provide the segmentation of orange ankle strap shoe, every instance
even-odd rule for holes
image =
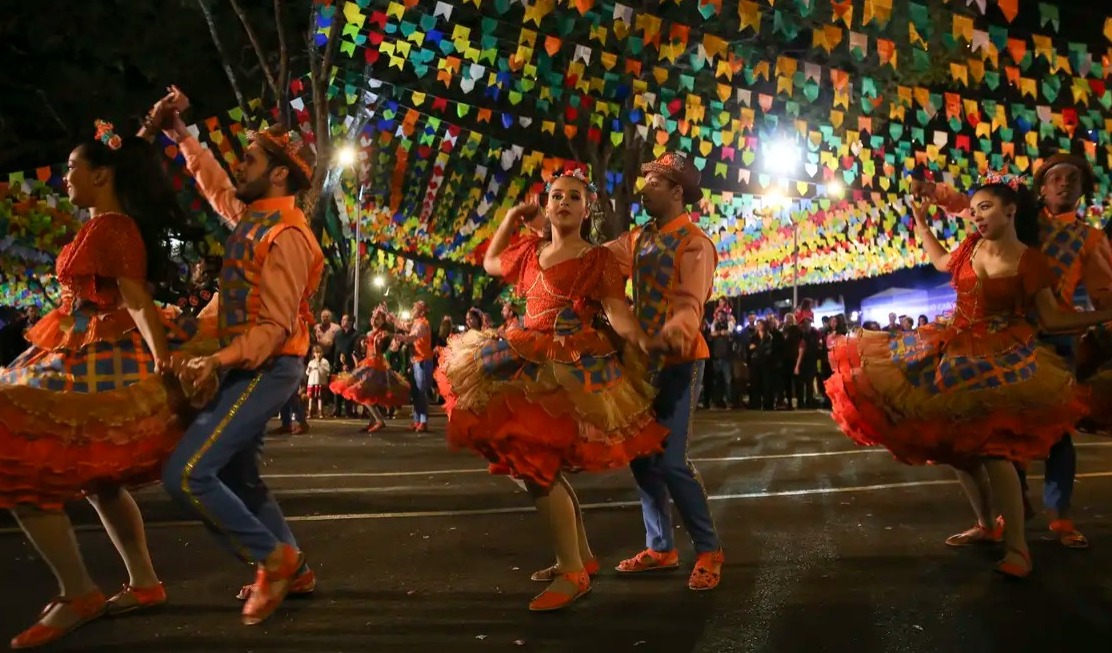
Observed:
[[[70,599],[56,598],[46,605],[40,614],[40,621],[12,639],[10,645],[12,649],[23,649],[40,647],[51,643],[74,631],[81,626],[103,615],[107,604],[105,597],[101,591],[96,590],[85,595]],[[76,614],[80,618],[69,627],[61,627],[46,625],[41,620],[58,606],[62,606]]]
[[[575,587],[574,594],[569,594],[563,591],[553,589],[551,586],[533,599],[528,606],[530,610],[536,612],[545,612],[558,610],[566,607],[591,591],[590,577],[584,569],[579,571],[561,574],[553,581],[563,580],[569,582]]]

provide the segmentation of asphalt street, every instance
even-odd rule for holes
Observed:
[[[756,412],[700,411],[690,455],[703,476],[728,557],[720,588],[697,594],[685,588],[693,557],[686,536],[680,533],[682,570],[644,578],[618,578],[612,570],[619,560],[644,548],[643,533],[634,485],[627,470],[574,477],[594,550],[604,564],[591,594],[559,614],[531,614],[525,605],[544,585],[529,582],[528,573],[552,561],[527,495],[506,478],[489,476],[476,456],[449,451],[443,441],[443,417],[435,417],[430,434],[405,433],[403,418],[375,436],[358,433],[355,420],[318,420],[305,436],[278,436],[269,441],[265,472],[318,576],[320,588],[312,598],[291,600],[270,620],[259,627],[241,626],[235,594],[252,572],[218,548],[206,530],[172,505],[159,487],[137,493],[148,522],[151,551],[171,598],[161,610],[91,623],[51,649],[62,651],[403,651],[445,653],[464,651],[805,652],[1102,651],[1112,639],[1112,440],[1080,437],[1075,519],[1094,545],[1087,551],[1066,550],[1048,533],[1043,516],[1028,524],[1035,570],[1026,581],[1008,581],[990,571],[1001,550],[995,547],[955,550],[942,545],[946,536],[972,525],[971,513],[949,469],[913,468],[896,463],[885,451],[855,447],[821,411]],[[45,565],[8,519],[0,530],[0,569],[7,589],[0,594],[0,635],[10,636],[29,625],[57,589]],[[107,593],[127,580],[121,563],[89,506],[75,505],[72,512],[90,568]],[[1041,465],[1034,466],[1033,495],[1041,491]]]

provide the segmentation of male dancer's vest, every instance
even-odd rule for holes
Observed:
[[[664,231],[651,227],[643,228],[634,240],[632,272],[632,283],[634,298],[634,311],[641,326],[650,337],[657,335],[673,313],[669,300],[678,282],[678,254],[690,240],[700,238],[710,240],[695,223],[688,221],[677,229]],[[665,366],[709,358],[709,349],[700,329],[686,353],[669,355],[664,361]]]
[[[1073,310],[1073,297],[1082,278],[1084,265],[1094,248],[1098,246],[1103,236],[1102,232],[1078,219],[1065,219],[1061,216],[1053,216],[1044,211],[1039,218],[1039,240],[1042,252],[1047,259],[1055,279],[1054,293],[1063,309]]]
[[[273,205],[272,201],[262,200],[251,204],[240,220],[226,244],[219,288],[220,299],[219,304],[218,331],[221,345],[226,346],[235,338],[257,322],[261,301],[259,284],[265,260],[277,236],[287,229],[298,229],[306,239],[313,251],[313,258],[309,276],[299,304],[298,319],[293,331],[276,355],[305,356],[309,347],[309,326],[312,322],[312,315],[308,300],[320,282],[324,263],[323,254],[301,210],[291,207],[284,209]]]

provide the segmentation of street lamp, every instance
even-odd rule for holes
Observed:
[[[834,180],[829,184],[827,186],[827,194],[832,197],[840,198],[844,196],[845,188],[843,184],[840,181]]]
[[[786,139],[779,139],[771,143],[765,148],[764,165],[767,170],[777,173],[790,173],[797,167],[802,158],[800,149],[793,141]]]
[[[381,288],[385,286],[385,279],[381,275],[377,275],[372,279],[373,286],[377,288]]]

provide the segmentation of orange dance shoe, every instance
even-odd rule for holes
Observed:
[[[304,555],[283,542],[271,556],[277,555],[279,559],[275,568],[271,569],[264,563],[258,567],[256,579],[242,612],[242,620],[245,625],[256,625],[266,620],[282,603],[289,591],[293,580],[304,561]]]
[[[1018,553],[1023,559],[1026,564],[1019,564],[1002,560],[996,564],[994,570],[998,573],[1011,578],[1020,579],[1026,578],[1031,572],[1033,567],[1029,553],[1030,552],[1009,548],[1007,553]]]
[[[711,590],[718,586],[721,578],[721,570],[724,563],[724,554],[721,549],[717,551],[698,554],[688,585],[689,589],[697,591]]]
[[[296,596],[306,596],[310,595],[315,591],[316,583],[315,575],[312,569],[307,569],[306,571],[296,576],[290,585],[288,592],[288,598],[292,598]],[[249,599],[255,584],[247,584],[242,587],[240,592],[236,595],[237,600],[245,601]]]
[[[70,599],[56,598],[46,605],[40,614],[40,621],[10,640],[11,649],[23,649],[40,647],[54,642],[87,623],[103,615],[106,608],[107,602],[102,592],[96,590],[85,595]],[[58,606],[75,613],[80,619],[68,627],[61,627],[46,625],[41,620]]]
[[[575,587],[574,594],[569,594],[563,591],[553,589],[551,586],[533,599],[529,605],[529,610],[536,612],[546,612],[559,610],[568,606],[591,591],[591,580],[585,569],[580,571],[560,574],[556,579],[562,579],[570,583]]]
[[[534,572],[529,579],[536,582],[550,582],[560,575],[558,565],[555,564],[547,568]],[[584,569],[588,575],[592,578],[598,574],[600,570],[600,565],[595,557],[584,562]]]
[[[648,548],[631,558],[622,561],[616,568],[620,574],[632,574],[653,571],[673,570],[679,567],[679,558],[678,553],[675,549],[665,552],[658,552]]]
[[[166,604],[167,596],[162,582],[156,585],[149,587],[140,588],[125,584],[122,590],[108,599],[106,613],[110,616],[117,616],[139,610],[152,608]]]

